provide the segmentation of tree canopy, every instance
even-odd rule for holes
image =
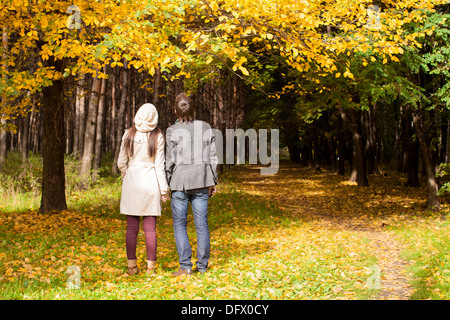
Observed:
[[[172,79],[183,79],[187,91],[195,89],[199,84],[198,79],[212,78],[221,70],[227,70],[266,94],[278,99],[283,95],[294,95],[298,117],[305,119],[316,119],[328,108],[340,108],[342,116],[353,129],[355,146],[362,150],[362,140],[358,140],[358,127],[350,124],[359,116],[354,111],[368,109],[382,99],[393,100],[400,97],[417,109],[418,102],[424,95],[405,69],[411,70],[411,64],[443,79],[448,79],[446,15],[441,12],[447,1],[443,0],[414,1],[410,0],[390,1],[346,0],[340,1],[272,0],[256,1],[245,0],[211,1],[197,0],[144,0],[128,1],[106,0],[97,1],[81,0],[74,4],[70,1],[8,0],[0,3],[0,22],[2,26],[1,71],[0,85],[2,129],[15,130],[14,120],[30,111],[29,107],[38,96],[43,109],[51,113],[59,97],[66,95],[74,88],[74,84],[86,75],[91,75],[98,80],[96,95],[100,96],[100,79],[110,77],[105,67],[131,68],[156,78],[160,73]],[[60,128],[50,140],[64,135],[63,124],[56,125],[54,117],[44,120],[49,129],[46,138],[56,128]],[[448,82],[431,96],[448,106]],[[283,79],[283,86],[272,92],[272,79],[268,78],[273,70]],[[61,148],[53,153],[61,155]]]

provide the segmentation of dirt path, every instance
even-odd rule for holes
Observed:
[[[401,257],[401,253],[404,249],[403,245],[397,240],[393,234],[386,231],[369,230],[364,231],[364,235],[372,241],[368,244],[378,259],[378,265],[380,269],[381,281],[380,280],[381,290],[377,296],[374,296],[374,299],[387,300],[407,300],[412,294],[412,289],[409,283],[409,280],[407,272],[408,262]]]
[[[371,281],[374,289],[378,289],[372,298],[376,300],[408,300],[411,296],[413,292],[407,270],[410,264],[409,262],[402,258],[401,253],[405,250],[405,246],[398,240],[393,232],[387,230],[383,222],[375,224],[373,221],[367,221],[359,217],[358,219],[346,218],[335,219],[335,217],[311,210],[308,216],[308,218],[325,227],[331,225],[335,228],[340,228],[358,233],[362,237],[368,239],[368,246],[373,255],[377,258],[378,262],[371,268],[372,272]],[[320,220],[316,218],[320,216]],[[379,280],[377,281],[377,275]]]
[[[405,247],[388,228],[389,219],[395,216],[395,212],[400,212],[402,206],[406,208],[414,197],[410,199],[403,193],[410,191],[398,188],[388,193],[403,199],[403,203],[385,192],[394,185],[399,185],[397,180],[381,178],[373,183],[375,186],[371,188],[361,188],[347,182],[346,178],[330,173],[314,173],[311,169],[300,168],[291,163],[282,163],[279,172],[273,176],[260,176],[258,167],[250,167],[254,170],[243,170],[239,176],[243,187],[251,193],[267,197],[277,202],[281,208],[312,222],[323,228],[343,229],[354,232],[367,239],[369,250],[377,259],[377,265],[373,266],[371,279],[376,290],[372,298],[382,300],[406,300],[412,295],[413,291],[410,285],[407,270],[409,263],[400,256]]]

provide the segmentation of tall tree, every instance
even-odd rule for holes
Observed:
[[[44,125],[43,144],[43,167],[42,194],[40,212],[45,213],[52,211],[59,211],[67,209],[65,194],[65,172],[64,163],[65,141],[64,118],[64,88],[63,79],[55,79],[52,86],[43,87],[43,121]],[[54,67],[56,71],[62,72],[64,68],[64,63],[60,60],[55,60],[52,56],[47,63],[48,67]]]
[[[86,75],[82,74],[78,80],[76,84],[75,109],[75,117],[74,148],[74,152],[82,152],[84,149],[84,134],[86,122],[85,121],[85,100],[86,102],[85,93],[85,81]]]
[[[364,150],[364,142],[362,134],[361,121],[361,111],[359,110],[349,109],[346,111],[341,110],[341,116],[346,123],[350,130],[352,134],[353,143],[355,152],[355,159],[354,159],[356,171],[356,181],[358,184],[358,186],[368,186],[367,171],[366,164],[366,160]]]
[[[424,132],[423,121],[421,114],[421,110],[413,110],[413,119],[415,131],[418,138],[419,143],[423,158],[427,181],[428,189],[428,207],[432,209],[440,209],[440,203],[438,193],[439,189],[439,185],[437,180],[436,175],[435,169],[432,161],[431,154],[428,144],[426,142],[426,133]]]
[[[2,114],[1,118],[0,129],[0,166],[1,168],[5,160],[6,156],[7,145],[6,147],[7,139],[6,123],[7,124],[5,117]],[[2,30],[2,67],[4,71],[8,70],[7,56],[8,48],[8,38],[7,27],[3,25]],[[1,109],[5,109],[7,102],[7,97],[4,91],[1,97],[1,105],[2,103]],[[2,76],[6,83],[7,79],[7,72],[3,72]]]
[[[97,123],[98,104],[99,100],[102,81],[98,74],[93,75],[92,84],[92,88],[88,107],[88,111],[84,135],[84,145],[83,154],[81,160],[80,176],[87,181],[93,167],[93,162],[95,143]]]
[[[94,162],[93,166],[94,174],[93,179],[95,182],[98,178],[98,171],[100,167],[102,150],[103,141],[103,137],[105,117],[105,96],[107,84],[105,77],[101,81],[101,87],[98,107],[97,120],[96,119],[97,125],[96,132]],[[103,71],[106,73],[106,70]],[[106,67],[103,68],[106,69]]]
[[[116,134],[116,140],[115,138],[116,143],[115,154],[113,164],[113,173],[116,174],[118,173],[117,162],[120,151],[120,144],[122,140],[122,135],[124,134],[125,124],[125,114],[127,103],[129,76],[128,63],[125,59],[124,63],[124,67],[121,71],[120,84],[120,91],[121,97],[120,95],[119,109],[117,115],[117,122],[115,136]]]

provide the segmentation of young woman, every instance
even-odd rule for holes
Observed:
[[[131,275],[139,273],[136,254],[137,238],[141,215],[143,219],[143,228],[145,236],[147,255],[147,272],[154,273],[156,266],[156,251],[157,247],[156,226],[156,218],[161,215],[161,201],[165,202],[168,198],[167,195],[169,190],[165,176],[164,151],[165,143],[163,134],[157,126],[158,122],[158,112],[153,104],[144,104],[135,115],[134,124],[123,136],[118,161],[118,167],[122,174],[123,180],[120,213],[127,215],[126,249],[127,255],[128,274]]]

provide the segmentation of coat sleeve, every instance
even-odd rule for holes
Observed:
[[[217,186],[218,184],[218,173],[217,169],[218,163],[218,158],[216,154],[216,149],[215,136],[213,131],[211,131],[211,135],[210,146],[209,151],[210,149],[209,160],[209,161],[214,178],[214,182]]]
[[[165,164],[165,169],[167,181],[170,186],[170,183],[175,165],[175,161],[173,157],[173,154],[174,144],[171,138],[172,129],[169,127],[166,132],[166,143]]]
[[[166,178],[165,171],[165,140],[163,134],[158,135],[157,151],[156,149],[155,164],[155,168],[159,186],[161,194],[165,194],[168,193],[169,189]]]
[[[129,160],[124,148],[125,140],[128,133],[126,131],[123,136],[122,138],[120,150],[117,162],[117,166],[120,171],[122,175],[122,177],[124,177],[128,168],[128,160]]]

